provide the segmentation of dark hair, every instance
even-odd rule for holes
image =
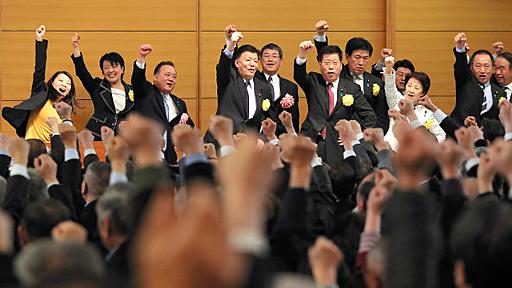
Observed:
[[[464,265],[464,272],[466,283],[475,288],[484,287],[499,287],[508,280],[508,270],[512,262],[512,247],[510,244],[512,240],[512,210],[509,203],[499,203],[497,199],[488,198],[478,200],[467,212],[460,217],[451,233],[451,250],[456,260],[462,260]]]
[[[88,188],[88,192],[89,192],[97,196],[101,196],[105,191],[109,185],[109,181],[111,170],[110,164],[106,162],[97,161],[90,164],[87,168],[85,176],[86,183]]]
[[[43,141],[39,139],[29,139],[25,140],[29,143],[28,166],[30,168],[34,168],[34,159],[40,155],[42,154],[46,154],[47,152],[47,148]]]
[[[503,58],[509,62],[509,69],[512,69],[512,53],[510,52],[503,52],[497,55],[497,57],[499,57]]]
[[[242,53],[243,54],[245,52],[256,53],[258,56],[258,60],[259,58],[261,53],[260,52],[255,46],[248,44],[246,44],[241,46],[237,49],[235,49],[234,53],[233,60],[239,59]]]
[[[110,64],[115,64],[119,65],[124,68],[125,67],[125,63],[123,58],[119,53],[115,52],[110,52],[105,54],[100,58],[99,63],[101,71],[103,72],[103,63],[106,61],[110,62]]]
[[[347,199],[354,193],[356,180],[356,174],[353,168],[348,164],[343,162],[339,164],[332,165],[330,169],[329,174],[331,180],[332,190],[335,195],[339,198],[343,199]]]
[[[370,42],[367,40],[361,37],[354,37],[349,40],[346,44],[345,51],[350,57],[354,51],[359,50],[364,50],[369,52],[369,56],[371,56],[373,52],[373,48]]]
[[[317,57],[317,61],[320,62],[323,60],[324,55],[337,54],[338,54],[341,63],[343,57],[342,56],[342,51],[340,47],[336,45],[326,45],[328,46],[323,46],[318,53]]]
[[[66,103],[72,107],[74,113],[76,108],[81,108],[76,99],[76,91],[73,78],[69,72],[65,71],[56,71],[50,78],[47,82],[48,90],[48,96],[51,101],[55,101],[61,94],[54,88],[52,83],[56,78],[58,75],[63,74],[67,76],[71,81],[71,88],[69,94],[62,99],[62,101]]]
[[[68,208],[58,201],[53,199],[45,199],[29,204],[26,208],[21,219],[21,225],[23,225],[27,234],[28,240],[31,241],[41,238],[50,237],[52,229],[61,222],[67,220],[71,220],[71,214]]]
[[[410,72],[415,72],[415,68],[412,62],[407,59],[401,59],[403,60],[399,60],[394,64],[393,69],[396,71],[399,67],[407,68],[412,71]]]
[[[494,58],[491,52],[487,51],[489,50],[480,49],[480,50],[475,51],[470,58],[469,63],[469,64],[471,67],[473,63],[476,56],[479,55],[488,55],[490,58],[492,63],[494,64]]]
[[[162,66],[167,65],[168,65],[175,68],[175,66],[173,62],[171,61],[165,60],[167,61],[162,61],[157,64],[154,70],[154,75],[156,75],[158,73]]]
[[[486,118],[482,118],[479,123],[482,129],[483,133],[484,139],[493,142],[496,138],[503,137],[505,133],[504,128],[500,121],[498,120]]]
[[[268,49],[270,50],[274,50],[278,51],[278,53],[281,60],[283,57],[283,52],[281,47],[274,43],[269,43],[267,44],[261,48],[261,54],[260,58],[262,56],[264,51]]]
[[[426,73],[422,72],[414,72],[406,76],[405,81],[406,85],[411,78],[413,78],[417,80],[421,83],[423,90],[423,95],[426,95],[428,92],[430,88],[430,79],[428,75]]]

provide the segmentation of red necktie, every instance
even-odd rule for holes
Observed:
[[[334,108],[334,92],[332,91],[333,85],[332,83],[328,83],[327,87],[329,100],[328,115],[328,116],[333,112]],[[326,127],[324,127],[321,132],[321,134],[324,140],[326,139]]]

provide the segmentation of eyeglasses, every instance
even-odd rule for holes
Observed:
[[[340,64],[340,61],[328,61],[324,60],[320,63],[325,66],[329,66],[331,65],[336,66]]]

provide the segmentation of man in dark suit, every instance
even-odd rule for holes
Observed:
[[[280,46],[273,43],[268,43],[261,50],[261,57],[260,61],[262,65],[262,71],[257,71],[256,76],[259,79],[268,83],[271,89],[272,97],[272,104],[271,108],[272,112],[272,120],[277,123],[276,134],[278,136],[287,131],[279,119],[278,115],[285,111],[289,112],[292,116],[292,120],[295,131],[299,131],[299,120],[300,116],[299,112],[299,108],[298,85],[280,76],[278,72],[283,59],[283,52]]]
[[[512,93],[512,52],[504,52],[497,55],[495,62],[495,78],[497,83],[505,90],[507,99],[510,101]]]
[[[177,164],[177,156],[170,136],[174,126],[180,123],[183,123],[194,127],[194,123],[188,114],[186,104],[183,100],[172,94],[172,90],[175,88],[177,76],[173,61],[162,61],[154,68],[154,83],[152,84],[146,80],[145,71],[146,65],[146,56],[152,52],[152,48],[150,44],[145,44],[140,47],[139,56],[135,62],[131,81],[135,92],[135,110],[145,116],[155,120],[160,123],[164,128],[163,136],[165,143],[163,151],[166,161],[170,164]]]
[[[376,127],[384,129],[385,134],[389,127],[388,107],[384,90],[384,84],[382,80],[365,71],[369,59],[373,52],[373,48],[370,42],[363,38],[359,37],[354,37],[347,42],[345,48],[345,54],[347,59],[347,63],[343,68],[340,77],[350,81],[358,85],[377,116],[377,122]],[[316,23],[317,33],[315,37],[315,45],[318,51],[324,46],[328,45],[328,40],[325,33],[328,29],[327,21],[320,21]]]
[[[321,73],[310,72],[308,75],[306,68],[306,55],[313,47],[312,41],[304,41],[299,46],[299,54],[294,62],[294,79],[304,91],[308,104],[308,113],[300,131],[318,144],[317,154],[326,162],[330,164],[343,160],[343,152],[338,143],[338,134],[334,127],[340,119],[356,119],[363,128],[375,127],[377,119],[375,113],[362,93],[355,84],[340,77],[342,70],[342,50],[337,46],[328,45],[320,49],[317,58]]]
[[[261,121],[270,116],[270,109],[272,98],[270,87],[267,83],[262,81],[255,76],[258,67],[259,55],[258,49],[251,45],[243,45],[236,49],[238,43],[243,37],[241,33],[236,31],[235,25],[229,25],[225,28],[226,38],[226,46],[221,53],[219,61],[216,67],[217,97],[217,110],[216,115],[223,115],[233,120],[233,133],[243,132],[251,129],[259,132],[261,125]],[[209,132],[205,135],[205,142],[211,142],[213,140]]]
[[[467,44],[467,39],[464,33],[459,33],[454,37],[455,43],[454,53],[456,60],[454,66],[454,73],[456,85],[456,99],[455,108],[450,115],[459,123],[463,123],[467,116],[474,116],[478,121],[482,118],[498,119],[498,103],[500,97],[506,97],[505,93],[498,85],[491,83],[494,61],[492,54],[486,50],[479,50],[474,52],[469,61],[469,66],[468,66],[466,46]]]

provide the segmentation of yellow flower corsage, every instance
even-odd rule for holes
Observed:
[[[263,100],[261,108],[262,108],[262,110],[266,112],[270,107],[270,101],[268,99],[264,99],[266,100]]]
[[[347,94],[342,97],[342,103],[343,105],[349,107],[347,106],[352,106],[354,102],[354,96],[350,94]]]
[[[503,102],[504,101],[507,99],[504,97],[500,97],[499,100],[499,104],[500,106]]]
[[[427,130],[428,130],[432,127],[433,123],[433,118],[429,118],[425,123],[424,125]]]
[[[373,96],[377,96],[379,94],[380,90],[380,86],[376,83],[374,83],[372,87],[372,90]]]
[[[134,102],[134,94],[133,90],[130,90],[128,93],[128,97],[130,101]]]

